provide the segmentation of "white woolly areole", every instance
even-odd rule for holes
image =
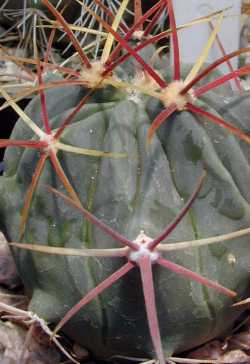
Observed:
[[[159,253],[154,251],[149,250],[147,246],[153,239],[147,236],[144,232],[145,231],[141,231],[139,235],[137,237],[133,242],[137,244],[139,248],[139,250],[135,251],[130,251],[129,255],[129,259],[134,262],[137,262],[140,258],[144,256],[148,256],[150,258],[151,262],[155,262],[159,257]]]
[[[136,40],[142,40],[144,37],[144,31],[140,30],[135,30],[137,31],[134,31],[132,38]]]
[[[193,90],[191,88],[186,94],[182,95],[181,96],[181,91],[183,90],[186,85],[184,81],[182,80],[178,80],[180,81],[175,81],[169,84],[166,88],[162,90],[161,95],[161,100],[166,107],[168,107],[173,104],[177,105],[177,109],[180,111],[184,110],[186,108],[186,104],[195,100],[195,98]]]
[[[51,150],[57,151],[55,150],[57,150],[56,146],[56,142],[54,138],[54,135],[52,134],[43,133],[40,137],[40,141],[46,142],[48,144],[46,148],[45,147],[45,151],[49,152]]]
[[[128,93],[128,100],[132,101],[136,104],[140,104],[142,100],[141,95],[139,92],[135,91],[132,91]]]
[[[49,145],[53,143],[54,141],[54,135],[52,134],[43,133],[40,137],[40,140],[44,142],[47,142],[48,144]]]
[[[81,76],[84,82],[91,88],[93,88],[98,87],[98,88],[102,87],[101,83],[103,80],[102,74],[104,70],[103,64],[99,61],[97,61],[92,63],[91,64],[91,68],[86,68],[86,67],[81,70]]]

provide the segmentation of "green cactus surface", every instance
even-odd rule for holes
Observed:
[[[114,355],[151,358],[157,357],[161,363],[173,353],[190,349],[218,336],[226,334],[243,310],[231,305],[250,295],[249,275],[250,271],[249,235],[239,236],[229,241],[222,239],[215,244],[190,247],[178,250],[178,244],[232,233],[250,227],[250,194],[247,182],[250,178],[250,155],[249,136],[250,92],[234,92],[231,87],[224,85],[226,79],[212,67],[204,64],[187,82],[192,66],[178,67],[176,52],[173,70],[166,71],[165,58],[156,57],[155,46],[142,49],[142,44],[128,38],[121,40],[121,35],[103,21],[101,25],[115,37],[123,53],[116,49],[119,62],[105,45],[101,62],[90,61],[57,11],[48,0],[43,1],[65,30],[83,63],[81,72],[53,65],[47,58],[47,64],[37,62],[38,82],[33,91],[38,93],[23,112],[0,86],[1,94],[20,116],[9,141],[0,140],[0,146],[6,146],[4,175],[0,177],[0,228],[11,243],[18,270],[30,299],[29,309],[51,324],[58,324],[69,337],[83,345],[98,359],[107,359]],[[77,256],[50,254],[21,248],[17,244],[62,248],[81,249],[85,251],[115,249],[112,256]],[[61,325],[61,320],[83,297],[90,300],[81,310],[77,310]],[[176,28],[169,4],[170,24],[173,29],[174,47],[176,51]],[[58,75],[55,71],[68,74],[66,79]],[[230,73],[226,80],[235,78],[236,73]],[[127,246],[120,253],[121,243]],[[160,0],[158,9],[164,10]],[[174,243],[175,249],[167,250]]]
[[[187,111],[175,114],[153,139],[149,147],[145,147],[146,135],[154,113],[159,112],[160,105],[152,105],[147,97],[138,98],[128,93],[113,95],[105,103],[100,90],[100,102],[97,95],[77,115],[71,125],[64,132],[61,140],[66,143],[92,149],[128,153],[126,159],[100,158],[76,155],[59,151],[58,156],[65,172],[85,207],[108,225],[133,241],[143,229],[149,237],[156,237],[176,215],[194,188],[195,183],[205,163],[208,173],[204,186],[193,207],[170,237],[166,243],[198,239],[230,232],[248,227],[250,216],[250,196],[245,182],[249,176],[249,147],[221,128],[202,121]],[[141,285],[137,271],[133,271],[101,295],[97,300],[90,304],[65,326],[65,330],[70,336],[79,341],[98,357],[105,358],[115,354],[146,356],[154,354],[148,330]],[[240,311],[230,307],[232,300],[214,291],[156,266],[154,273],[157,306],[164,347],[166,354],[196,346],[220,334],[231,326]],[[18,269],[31,298],[30,309],[50,322],[56,322],[83,296],[106,277],[121,266],[123,259],[103,258],[60,257],[14,249],[14,253]],[[50,185],[63,192],[63,187],[48,160],[41,177],[31,208],[23,241],[61,247],[86,248],[112,248],[120,245],[86,220],[68,204],[47,191],[46,185]],[[237,291],[239,297],[246,297],[249,293],[249,237],[243,237],[232,242],[171,253],[165,253],[167,258]],[[11,242],[18,240],[20,219],[25,193],[31,181],[38,159],[37,151],[10,147],[5,154],[6,171],[0,181],[1,199],[0,205],[1,227]],[[242,97],[211,93],[201,102],[203,107],[235,121],[242,129],[247,128],[246,117],[249,113],[249,94]],[[46,91],[47,108],[53,130],[57,128],[81,98],[84,91],[79,87],[68,88]],[[29,104],[25,111],[37,124],[41,125],[39,96]],[[20,118],[16,125],[11,138],[18,139],[29,139],[33,136]]]

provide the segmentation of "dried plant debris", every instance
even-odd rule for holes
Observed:
[[[28,306],[28,299],[24,294],[17,292],[19,293],[14,293],[10,290],[0,287],[0,303],[4,303],[4,304],[17,307],[21,309],[26,310]]]
[[[234,344],[234,346],[232,346],[233,341],[223,342],[217,341],[219,340],[215,340],[211,342],[204,345],[198,349],[192,352],[188,357],[192,359],[196,360],[196,363],[202,363],[202,360],[207,360],[211,360],[211,362],[224,363],[230,363],[234,364],[239,363],[250,363],[250,356],[242,348],[241,350],[239,345],[237,349]]]
[[[10,332],[9,334],[3,343],[3,347],[6,348],[13,347],[8,343],[8,338],[10,343],[14,343],[15,348],[21,347],[16,356],[18,363],[57,363],[60,357],[59,351],[73,363],[79,363],[63,346],[59,341],[57,335],[52,337],[52,332],[45,321],[37,315],[30,311],[23,310],[0,302],[0,310],[2,318],[9,320],[4,325],[12,325],[13,322],[19,326],[25,329],[23,334],[24,338],[20,337],[21,344],[17,346],[16,331]],[[50,357],[50,353],[56,358],[52,361]],[[37,358],[45,361],[33,361]],[[31,355],[32,360],[29,362],[29,355]],[[47,355],[49,355],[49,358],[47,362]],[[18,339],[21,335],[17,335]],[[0,338],[1,336],[1,330],[0,332]],[[45,352],[43,356],[43,351]]]
[[[48,342],[45,344],[40,341],[38,341],[32,336],[29,341],[29,342],[25,351],[24,350],[27,332],[26,329],[9,322],[5,323],[0,321],[0,360],[1,364],[23,363],[28,364],[55,364],[60,363],[60,355],[54,347],[48,345]]]

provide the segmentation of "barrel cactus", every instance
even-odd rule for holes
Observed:
[[[247,235],[250,218],[250,196],[246,181],[250,178],[248,137],[249,93],[235,94],[229,86],[221,86],[228,80],[248,71],[248,65],[223,77],[213,70],[221,63],[240,53],[236,52],[197,72],[197,67],[179,66],[177,34],[170,0],[168,4],[175,50],[174,80],[160,59],[155,60],[154,49],[145,47],[149,43],[148,39],[135,44],[129,42],[134,32],[153,14],[164,10],[165,2],[161,1],[139,18],[124,38],[106,22],[101,23],[111,34],[100,61],[91,62],[80,46],[66,22],[48,0],[42,0],[65,29],[83,64],[81,72],[47,63],[37,63],[39,85],[32,90],[39,92],[23,112],[1,87],[1,93],[20,116],[10,139],[0,141],[2,147],[7,147],[5,155],[5,171],[0,180],[0,216],[1,228],[11,242],[17,266],[31,300],[30,309],[48,322],[55,323],[68,335],[85,346],[98,358],[106,359],[114,355],[141,357],[157,357],[162,364],[169,355],[201,344],[227,331],[242,311],[232,306],[234,296],[239,300],[249,296],[249,239]],[[67,79],[48,73],[45,77],[41,66],[69,74]],[[112,36],[119,43],[110,55]],[[121,45],[127,53],[120,55]],[[154,68],[150,63],[154,59]]]

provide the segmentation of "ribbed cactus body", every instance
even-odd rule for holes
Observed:
[[[112,152],[125,152],[128,156],[122,159],[82,156],[59,151],[58,156],[64,170],[84,206],[105,223],[132,240],[143,230],[153,239],[173,220],[191,193],[205,165],[207,170],[207,177],[201,192],[193,207],[165,243],[192,240],[218,235],[249,227],[250,215],[250,193],[246,181],[250,179],[249,147],[223,129],[199,118],[186,111],[176,112],[159,130],[158,134],[153,137],[151,145],[146,146],[146,134],[155,115],[161,111],[163,106],[147,97],[111,89],[98,91],[77,115],[71,125],[64,131],[61,141],[75,146]],[[154,355],[148,328],[139,272],[135,269],[101,294],[96,300],[89,304],[65,326],[64,331],[74,339],[80,342],[99,358],[107,358],[114,354],[146,357]],[[232,300],[212,290],[155,265],[153,269],[158,313],[164,348],[167,354],[196,346],[222,333],[231,326],[240,311],[231,307]],[[18,269],[31,299],[30,308],[49,322],[56,322],[78,301],[94,287],[123,264],[125,259],[68,257],[56,256],[13,249]],[[47,190],[46,185],[51,185],[60,191],[65,192],[48,159],[39,182],[32,204],[23,241],[33,243],[63,247],[111,248],[120,247],[119,243],[104,234],[101,230],[84,219],[82,215],[71,206]],[[250,263],[249,254],[249,237],[241,237],[230,242],[164,254],[166,258],[220,283],[237,292],[240,299],[250,295],[249,280]],[[1,227],[10,241],[17,241],[20,216],[26,191],[31,181],[39,155],[36,150],[28,150],[10,147],[5,154],[6,172],[0,180],[0,215]],[[248,131],[249,93],[242,96],[233,96],[229,88],[218,92],[211,92],[199,102],[202,106],[233,122],[243,130]],[[83,96],[84,90],[78,86],[46,91],[47,107],[52,128],[57,129],[66,116]],[[40,98],[35,97],[25,111],[37,124],[41,125]],[[30,139],[33,133],[19,120],[12,134],[13,139]]]

